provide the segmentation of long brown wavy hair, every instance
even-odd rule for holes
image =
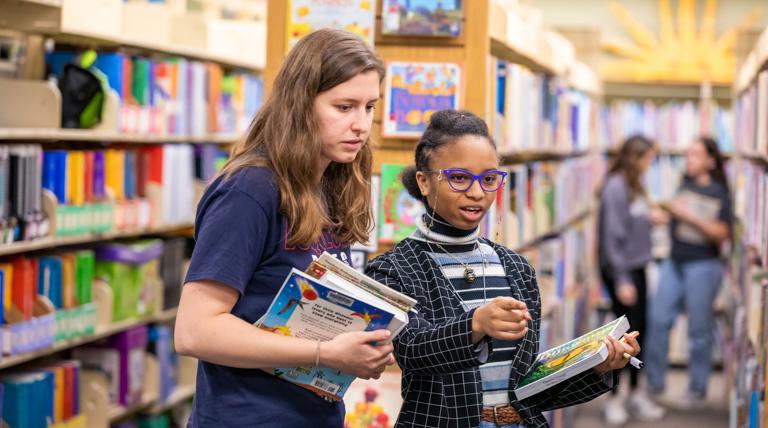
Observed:
[[[631,197],[633,198],[645,195],[645,191],[641,181],[642,172],[640,171],[639,162],[650,150],[655,150],[655,145],[653,141],[641,135],[635,135],[630,137],[623,143],[610,168],[609,173],[619,173],[624,177],[629,188]]]
[[[382,60],[357,36],[341,30],[321,29],[303,38],[291,50],[277,75],[270,95],[253,120],[246,138],[235,147],[231,157],[220,173],[226,177],[243,168],[251,166],[266,166],[274,172],[279,192],[281,213],[287,217],[289,231],[287,244],[291,246],[307,246],[316,242],[324,230],[332,229],[338,239],[346,243],[365,242],[372,227],[370,179],[371,175],[372,153],[369,137],[353,162],[344,164],[333,162],[327,167],[321,180],[320,189],[316,188],[316,165],[321,153],[319,127],[314,114],[314,100],[319,94],[347,81],[362,73],[375,70],[383,81],[385,70]]]

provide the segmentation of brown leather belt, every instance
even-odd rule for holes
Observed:
[[[523,423],[523,419],[512,406],[508,404],[500,405],[492,407],[483,408],[481,419],[486,422],[492,422],[499,426],[507,425],[515,423]]]

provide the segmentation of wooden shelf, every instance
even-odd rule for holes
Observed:
[[[0,362],[0,370],[15,366],[32,360],[53,354],[75,347],[102,339],[113,335],[137,326],[155,322],[166,322],[170,313],[170,309],[157,315],[136,319],[131,319],[119,321],[106,326],[97,327],[94,334],[68,340],[58,342],[51,347],[31,352],[9,356],[4,356]],[[175,317],[175,308],[173,311]]]
[[[571,158],[584,156],[592,152],[588,150],[574,151],[566,151],[553,149],[551,150],[525,150],[502,152],[499,154],[503,164],[518,163],[547,160],[553,160]]]
[[[603,87],[603,92],[606,98],[639,98],[669,100],[670,99],[677,99],[700,100],[703,95],[702,82],[614,82],[604,82]],[[711,98],[714,100],[730,103],[732,98],[732,87],[722,84],[711,84]]]
[[[518,252],[537,246],[545,240],[551,237],[559,235],[570,228],[582,221],[591,215],[593,211],[589,210],[574,217],[563,225],[556,227],[549,231],[536,237],[521,245],[515,247],[514,250]]]
[[[150,407],[146,412],[151,415],[157,415],[165,412],[190,399],[195,395],[195,385],[189,385],[187,386],[177,386],[165,402],[161,403],[157,402]]]
[[[764,155],[757,153],[741,152],[740,151],[739,156],[750,160],[757,161],[766,165],[768,165],[768,154]]]
[[[74,129],[18,128],[0,128],[0,140],[28,141],[43,142],[68,141],[103,142],[145,144],[172,143],[190,143],[199,144],[203,143],[230,144],[237,141],[239,135],[233,134],[216,134],[200,136],[174,135],[135,134],[109,133],[88,130]]]
[[[177,314],[178,308],[174,306],[174,308],[167,309],[156,315],[154,320],[157,322],[167,323],[175,319]]]
[[[143,229],[124,231],[116,231],[99,234],[95,234],[81,235],[69,237],[48,237],[30,241],[21,241],[13,243],[0,245],[0,256],[4,256],[21,253],[64,246],[92,243],[121,238],[125,238],[156,234],[161,234],[180,231],[193,227],[192,223],[184,223],[180,224],[159,226]]]
[[[552,66],[541,59],[539,59],[532,55],[507,43],[496,36],[491,36],[490,42],[492,55],[501,59],[518,64],[522,65],[535,72],[540,72],[551,75],[561,74],[557,71]]]
[[[10,16],[7,20],[0,19],[0,26],[25,32],[45,35],[65,43],[88,46],[115,48],[125,48],[172,56],[180,56],[197,60],[215,62],[228,67],[259,71],[265,69],[265,56],[247,59],[233,55],[222,55],[203,49],[168,43],[135,40],[119,34],[122,9],[101,2],[92,6],[82,1],[66,3],[61,0],[0,0],[0,16]],[[79,21],[73,18],[92,10],[94,14],[93,21]],[[100,21],[101,17],[108,20]]]
[[[111,423],[117,422],[147,409],[154,404],[156,400],[146,399],[139,403],[127,407],[115,404],[110,407],[107,413],[108,418]]]

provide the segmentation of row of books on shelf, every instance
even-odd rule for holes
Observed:
[[[765,166],[751,160],[741,160],[737,168],[732,169],[734,187],[734,210],[742,225],[741,239],[745,244],[754,247],[758,252],[758,256],[768,265],[768,170]]]
[[[561,161],[548,161],[532,162],[503,168],[508,174],[505,184],[496,192],[496,200],[481,225],[481,233],[490,238],[511,247],[517,247],[567,224],[590,209],[594,198],[583,195],[593,195],[606,163],[598,156],[587,156]],[[416,218],[424,213],[423,204],[409,196],[400,179],[405,164],[382,164],[381,177],[375,177],[373,184],[373,205],[378,221],[371,238],[372,244],[366,249],[373,252],[377,249],[375,243],[395,243],[409,236],[416,228]]]
[[[563,80],[540,73],[535,73],[524,66],[493,58],[493,65],[496,88],[494,100],[493,134],[501,153],[512,153],[517,151],[548,150],[567,152],[587,150],[593,143],[596,132],[597,107],[596,101],[585,93],[568,88]]]
[[[35,363],[14,371],[0,373],[0,394],[2,398],[2,418],[4,423],[11,427],[45,428],[54,427],[84,428],[89,426],[80,406],[81,392],[80,374],[82,369],[80,361],[74,360],[63,360],[47,363]]]
[[[3,243],[35,239],[48,235],[51,228],[56,236],[138,229],[158,225],[190,223],[193,215],[198,183],[210,180],[226,158],[226,154],[216,145],[165,144],[132,148],[113,148],[94,150],[55,149],[43,150],[41,145],[0,145],[0,215],[4,231]],[[45,212],[44,200],[49,197],[54,212]]]
[[[118,52],[99,52],[93,66],[106,77],[109,87],[118,97],[117,131],[128,133],[201,136],[219,133],[244,133],[263,100],[263,80],[256,75],[241,71],[225,73],[220,65],[189,60],[182,58],[159,59],[130,55]],[[66,65],[78,62],[79,52],[58,50],[46,54],[46,67],[53,76],[61,77]]]
[[[150,398],[153,403],[165,404],[180,387],[188,388],[191,393],[195,374],[195,360],[180,358],[173,349],[171,328],[164,325],[141,325],[84,346],[73,349],[70,353],[70,359],[55,359],[31,363],[0,373],[0,401],[2,405],[2,420],[10,427],[49,428],[74,428],[98,426],[99,413],[106,416],[108,408],[95,409],[101,402],[111,406],[129,407],[143,404]],[[167,427],[170,419],[166,415],[141,418],[138,426]]]
[[[186,237],[109,243],[81,249],[51,251],[37,255],[14,257],[0,264],[0,291],[4,301],[0,308],[3,339],[3,352],[9,356],[48,348],[60,342],[93,334],[97,325],[131,319],[139,319],[175,306],[179,300],[182,280],[189,251]]]
[[[737,149],[742,153],[755,154],[768,156],[768,70],[764,70],[758,74],[752,83],[735,101],[737,139],[738,145]]]
[[[671,151],[683,150],[701,134],[712,135],[717,141],[722,152],[730,152],[734,151],[734,120],[731,111],[712,102],[695,103],[691,101],[680,102],[672,101],[662,104],[658,104],[651,101],[617,100],[603,107],[600,120],[602,128],[600,142],[603,148],[618,148],[627,137],[638,134],[651,138],[659,145],[662,150]]]

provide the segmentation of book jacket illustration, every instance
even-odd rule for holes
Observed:
[[[555,374],[579,363],[597,354],[604,345],[603,340],[612,333],[617,326],[626,318],[621,317],[586,334],[540,354],[537,358],[528,374],[518,383],[517,388],[521,388],[547,377]]]
[[[265,315],[257,324],[259,328],[273,333],[313,340],[329,340],[341,333],[352,331],[369,331],[387,328],[393,316],[392,314],[333,290],[295,270],[286,280],[280,292]],[[271,371],[274,375],[302,386],[319,394],[336,400],[340,400],[355,377],[351,375],[325,368],[278,368]]]
[[[383,0],[382,15],[382,34],[421,36],[441,36],[454,37],[460,35],[463,17],[462,0]]]
[[[288,0],[289,4],[286,29],[287,33],[287,50],[291,49],[298,40],[310,33],[321,28],[332,28],[346,30],[359,36],[372,47],[374,43],[376,0]]]
[[[383,135],[389,137],[418,138],[426,127],[432,114],[436,111],[447,109],[458,109],[460,105],[461,66],[455,63],[419,62],[393,62],[388,64],[386,79],[385,113],[383,117]]]
[[[410,196],[401,181],[400,177],[405,165],[395,164],[383,164],[381,171],[381,196],[379,220],[380,242],[385,243],[395,243],[407,237],[416,230],[416,220],[424,211],[423,204]]]

